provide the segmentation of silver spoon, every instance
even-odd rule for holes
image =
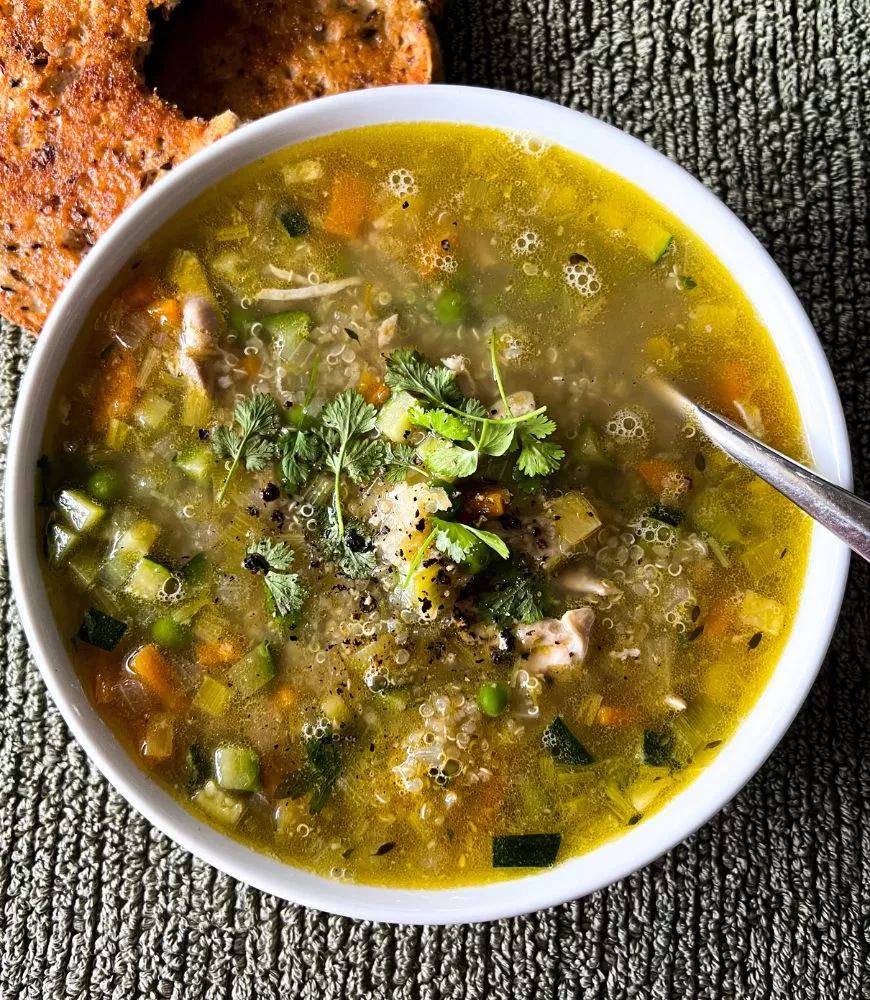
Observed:
[[[670,385],[659,382],[661,394],[684,415],[690,415],[708,438],[736,462],[753,472],[793,502],[803,511],[845,543],[865,560],[870,561],[870,504],[847,490],[820,477],[810,470],[761,442],[729,420],[688,399]]]

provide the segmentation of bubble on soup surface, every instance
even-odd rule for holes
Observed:
[[[601,289],[601,283],[596,268],[585,259],[575,263],[571,262],[563,266],[563,274],[567,285],[584,297],[591,297],[597,294]]]
[[[526,230],[519,235],[514,241],[512,245],[512,253],[516,256],[526,256],[532,254],[540,248],[542,241],[538,233],[532,230]]]
[[[396,197],[405,197],[417,194],[419,190],[418,185],[414,176],[410,171],[404,168],[399,168],[391,171],[386,182],[389,189]]]
[[[447,273],[453,273],[457,267],[457,260],[452,254],[441,254],[428,250],[421,250],[420,255],[420,260],[424,267],[437,269]]]
[[[550,143],[543,137],[529,130],[512,130],[508,135],[510,142],[518,149],[525,154],[533,156],[541,156],[548,150]]]
[[[638,412],[628,408],[624,408],[617,411],[605,426],[605,430],[607,434],[621,441],[630,442],[646,442],[649,438],[649,434],[644,417]]]
[[[631,527],[637,538],[654,545],[662,545],[669,549],[674,548],[677,541],[675,532],[671,527],[647,516],[642,516],[633,523]]]

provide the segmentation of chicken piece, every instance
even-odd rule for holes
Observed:
[[[510,394],[507,398],[510,408],[510,415],[517,416],[522,416],[536,410],[536,404],[535,397],[531,392],[523,390]],[[489,415],[495,418],[502,418],[509,415],[503,401],[499,400],[489,408]]]
[[[213,303],[201,296],[192,296],[186,300],[183,309],[182,329],[179,340],[179,368],[195,387],[212,396],[214,388],[215,375],[213,362],[220,354],[216,343],[221,330],[221,320]]]
[[[469,370],[469,360],[466,356],[457,354],[457,355],[448,356],[441,359],[441,364],[449,370],[455,375],[468,374]]]
[[[395,339],[397,333],[398,323],[398,314],[393,314],[386,318],[379,324],[377,329],[378,345],[379,350],[383,350],[389,347]]]
[[[603,598],[618,597],[623,592],[610,581],[602,578],[591,570],[590,566],[571,566],[560,574],[556,580],[556,584],[570,591],[580,594],[592,594]]]
[[[591,608],[583,607],[567,611],[560,619],[549,619],[518,627],[515,633],[520,649],[520,663],[529,673],[545,676],[550,676],[572,666],[582,663],[588,651],[589,636],[595,615]]]

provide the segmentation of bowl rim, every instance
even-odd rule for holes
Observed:
[[[564,861],[558,867],[507,881],[455,888],[402,889],[332,881],[264,856],[199,821],[134,764],[89,703],[54,625],[39,567],[33,496],[35,471],[49,403],[63,362],[92,303],[140,244],[168,218],[212,184],[247,163],[308,138],[353,128],[392,122],[464,123],[539,134],[627,178],[673,213],[723,261],[771,331],[798,400],[803,428],[820,473],[844,486],[851,486],[851,465],[845,420],[834,380],[819,341],[793,290],[759,242],[725,205],[683,169],[637,139],[588,115],[539,99],[500,91],[441,85],[379,88],[332,96],[282,111],[247,125],[196,154],[146,192],[116,220],[79,267],[52,310],[30,360],[20,388],[9,440],[5,494],[5,531],[12,588],[31,651],[50,694],[76,738],[113,787],[154,826],[196,856],[233,877],[288,900],[349,917],[400,923],[445,924],[505,918],[580,898],[644,867],[694,832],[734,796],[766,760],[798,712],[820,668],[838,618],[849,566],[848,548],[815,525],[798,615],[773,675],[746,716],[711,765],[648,820],[587,854]],[[692,219],[672,205],[688,205]]]

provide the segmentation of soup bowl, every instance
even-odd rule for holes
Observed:
[[[402,890],[328,880],[260,854],[200,822],[134,764],[88,701],[52,616],[40,568],[33,498],[36,469],[52,391],[79,332],[97,298],[139,245],[186,204],[236,169],[295,142],[350,128],[394,122],[451,122],[530,131],[602,165],[645,191],[694,231],[736,279],[774,341],[795,392],[808,448],[818,472],[841,485],[850,486],[850,457],[844,419],[833,378],[813,328],[784,277],[755,238],[728,209],[689,174],[641,142],[586,115],[532,98],[487,90],[436,86],[388,88],[335,96],[287,110],[248,125],[193,157],[145,194],[115,222],[84,261],[55,306],[40,337],[21,387],[11,436],[6,481],[6,542],[14,591],[32,653],[51,694],[75,736],[114,787],[156,827],[197,856],[239,880],[292,901],[347,916],[392,922],[454,923],[509,917],[583,896],[641,868],[697,829],[735,795],[767,758],[797,713],[817,674],[837,620],[848,569],[848,549],[817,526],[813,530],[806,574],[796,619],[777,666],[758,700],[710,766],[656,814],[612,841],[549,870],[505,882],[439,890]]]

